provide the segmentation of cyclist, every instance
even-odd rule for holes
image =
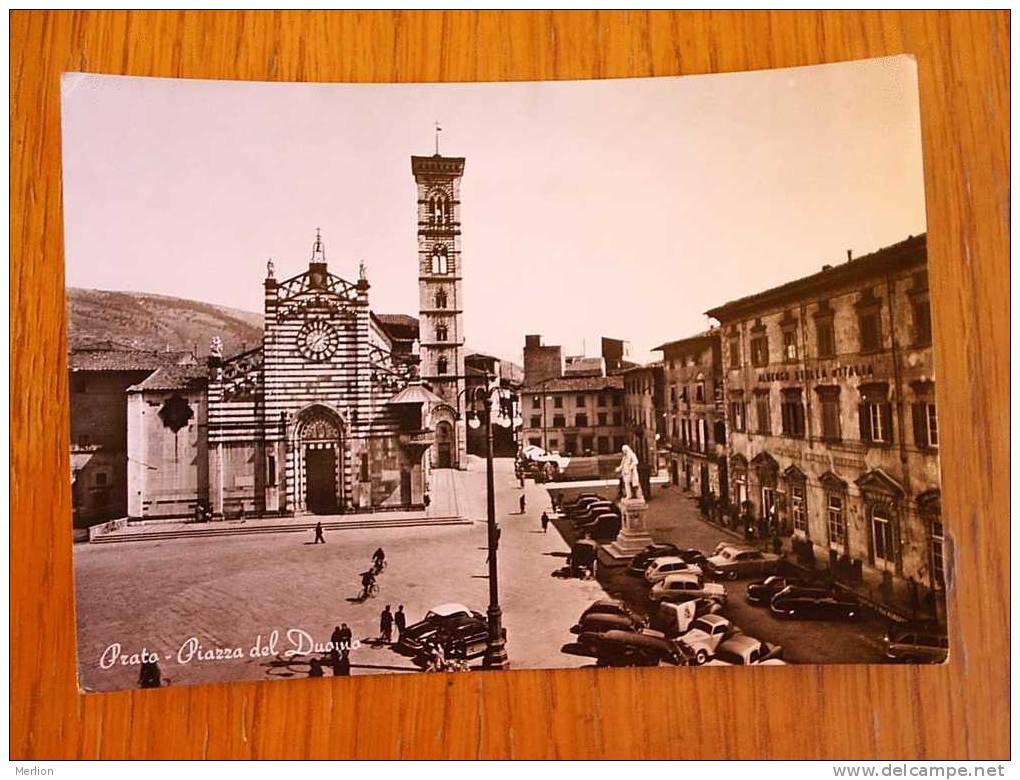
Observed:
[[[380,546],[373,554],[372,558],[375,572],[381,572],[385,566],[385,553]]]
[[[361,595],[362,599],[366,599],[371,595],[371,591],[376,584],[376,579],[373,571],[365,571],[362,576],[362,582],[363,590]]]

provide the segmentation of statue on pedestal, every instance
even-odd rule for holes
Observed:
[[[222,340],[219,336],[215,336],[211,339],[209,351],[211,357],[222,358],[223,354],[223,344]]]
[[[643,496],[638,469],[639,461],[633,450],[627,445],[623,445],[621,462],[615,471],[621,476],[622,498],[643,500]]]

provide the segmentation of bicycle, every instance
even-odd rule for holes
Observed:
[[[377,582],[373,582],[369,585],[363,587],[362,596],[363,600],[373,597],[377,596],[379,592],[379,585]]]

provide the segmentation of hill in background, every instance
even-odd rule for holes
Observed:
[[[150,350],[194,350],[198,356],[207,356],[211,339],[218,335],[224,342],[224,354],[231,355],[261,345],[263,321],[263,315],[190,300],[144,293],[107,291],[77,288],[67,288],[68,332],[69,345],[71,350],[108,341],[112,346]]]

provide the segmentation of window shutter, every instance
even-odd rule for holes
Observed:
[[[925,415],[925,407],[923,403],[912,403],[912,417],[915,445],[920,448],[925,448],[929,446],[927,439],[927,433]]]
[[[895,441],[892,411],[892,403],[887,402],[882,405],[882,412],[887,430],[886,441],[891,444]]]
[[[860,440],[863,442],[871,442],[870,429],[870,422],[868,416],[867,404],[863,403],[858,405],[859,411]]]

